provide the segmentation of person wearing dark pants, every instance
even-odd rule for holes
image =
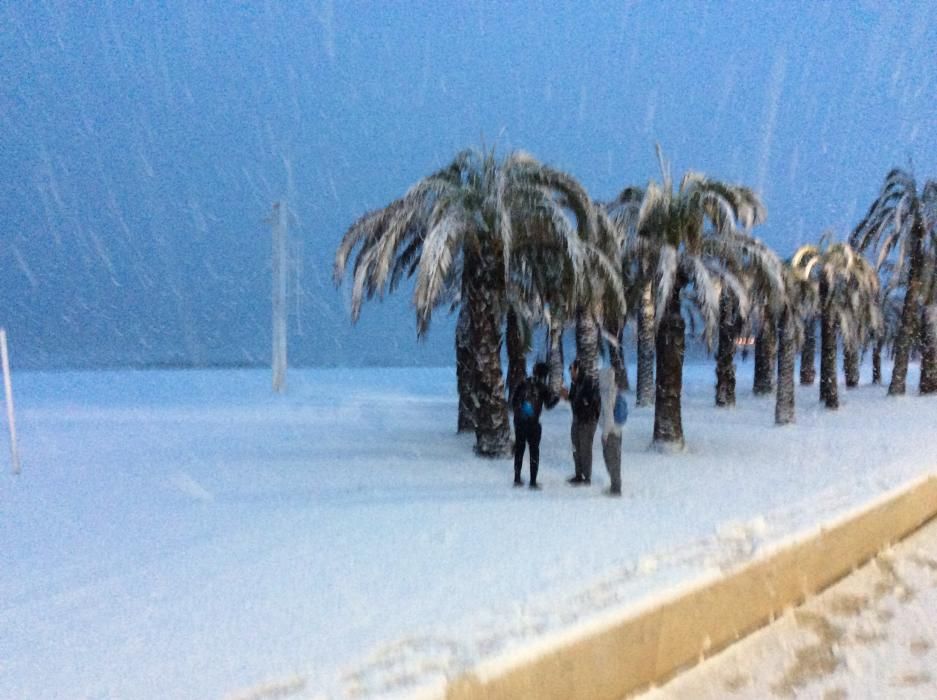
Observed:
[[[572,486],[587,486],[591,484],[592,466],[592,446],[597,426],[600,408],[599,391],[595,381],[585,373],[581,373],[578,358],[570,366],[571,385],[569,390],[563,392],[571,405],[573,417],[571,428],[571,439],[575,473],[568,481]]]
[[[540,489],[537,479],[539,468],[539,449],[542,432],[542,427],[539,421],[543,406],[550,410],[558,403],[559,397],[552,392],[546,384],[549,368],[546,363],[539,362],[534,366],[533,377],[526,377],[512,392],[511,400],[514,416],[515,437],[514,458],[514,487],[523,486],[521,475],[525,450],[529,446],[530,478],[530,489]]]
[[[537,481],[539,466],[539,447],[542,434],[542,427],[539,423],[530,421],[515,421],[514,475],[514,486],[522,486],[524,482],[521,477],[525,448],[529,445],[529,456],[530,488],[535,489],[539,488]]]
[[[627,418],[627,404],[617,385],[613,367],[609,367],[600,372],[599,383],[601,402],[601,419],[603,456],[610,480],[610,487],[606,493],[611,496],[621,496],[621,454],[622,426]]]

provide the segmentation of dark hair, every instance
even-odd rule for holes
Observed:
[[[576,370],[578,371],[580,367],[580,363],[578,358],[572,361],[569,368],[572,372],[572,370]]]
[[[533,377],[539,379],[543,379],[547,377],[549,373],[549,367],[546,362],[536,362],[533,368]]]

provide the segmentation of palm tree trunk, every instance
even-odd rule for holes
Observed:
[[[921,370],[919,388],[920,394],[929,394],[937,392],[937,329],[935,329],[935,321],[937,321],[937,306],[929,304],[923,308],[921,323]]]
[[[592,312],[584,308],[578,308],[576,314],[576,340],[577,358],[579,362],[580,370],[583,374],[591,377],[596,382],[598,378],[599,327]]]
[[[736,350],[737,332],[737,305],[733,297],[724,289],[721,294],[719,312],[719,332],[716,361],[716,376],[717,380],[715,401],[716,407],[723,407],[734,406],[736,401],[735,391],[736,385],[736,380],[734,358]]]
[[[881,385],[882,381],[881,362],[881,355],[883,347],[883,343],[881,340],[877,340],[873,346],[872,357],[872,381],[873,385]]]
[[[908,281],[903,306],[901,319],[894,345],[894,362],[888,395],[904,395],[906,391],[906,378],[911,348],[916,328],[916,312],[922,284],[921,276],[924,261],[923,256],[923,245],[924,229],[920,214],[916,214],[911,231],[911,251],[909,261]]]
[[[776,398],[775,421],[777,425],[784,425],[794,422],[795,410],[795,388],[794,373],[796,349],[794,334],[794,319],[790,308],[786,307],[782,311],[778,326],[778,382]]]
[[[616,318],[606,322],[606,330],[610,336],[615,337],[617,341],[617,346],[609,343],[610,366],[613,368],[617,387],[625,391],[629,388],[628,383],[627,371],[624,358],[624,347],[623,343],[624,327],[624,318]]]
[[[816,378],[816,318],[812,316],[805,321],[804,328],[804,344],[801,352],[800,375],[800,381],[801,385],[812,385]]]
[[[860,377],[860,352],[858,347],[852,347],[848,344],[844,344],[843,355],[843,363],[846,386],[848,388],[854,388],[858,386]]]
[[[636,406],[650,406],[654,400],[654,358],[655,350],[654,309],[652,281],[647,281],[643,290],[638,314],[637,329],[637,371]]]
[[[502,312],[497,273],[499,262],[491,252],[483,250],[479,253],[466,255],[462,274],[468,276],[466,301],[469,309],[469,335],[476,362],[475,381],[472,399],[475,409],[476,454],[487,457],[499,457],[509,455],[513,449],[507,408],[504,396],[504,383],[501,364],[501,330]]]
[[[457,429],[459,433],[475,431],[473,395],[475,358],[471,347],[469,330],[470,322],[470,317],[467,304],[461,304],[457,324],[455,337],[458,401],[458,416]]]
[[[655,413],[653,441],[656,446],[663,448],[682,448],[684,444],[681,409],[682,381],[682,373],[685,350],[685,324],[681,312],[680,292],[684,281],[678,277],[667,310],[658,327],[656,345],[656,360],[657,358]]]
[[[777,338],[774,315],[765,304],[762,327],[755,341],[754,378],[753,389],[754,395],[763,395],[773,392],[775,387],[774,377],[776,370]]]
[[[526,377],[527,372],[526,363],[526,345],[517,315],[513,309],[509,309],[507,313],[506,336],[508,359],[507,389],[510,400],[514,390]]]
[[[838,409],[837,369],[836,365],[837,343],[836,330],[836,316],[827,306],[827,292],[825,279],[821,283],[821,303],[823,307],[821,315],[821,345],[820,368],[820,397],[828,409]]]
[[[563,324],[552,318],[547,331],[547,362],[549,366],[549,377],[548,381],[550,389],[554,394],[558,394],[563,385],[564,375],[564,362],[562,341],[563,331]]]

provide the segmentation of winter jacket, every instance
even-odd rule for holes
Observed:
[[[578,380],[571,383],[569,394],[569,399],[574,417],[578,422],[597,422],[600,412],[600,401],[599,390],[594,380],[587,375],[582,375]]]
[[[601,402],[601,426],[603,438],[606,438],[611,435],[621,435],[621,426],[616,423],[614,419],[614,410],[618,389],[613,368],[607,367],[600,372],[599,378],[599,382]]]
[[[544,405],[549,409],[553,408],[559,400],[559,396],[555,394],[543,383],[532,377],[527,377],[515,387],[512,397],[512,405],[515,423],[523,421],[530,423],[538,423]],[[527,418],[523,414],[522,407],[525,401],[529,402],[533,409],[533,415]]]

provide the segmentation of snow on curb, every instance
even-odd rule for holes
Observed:
[[[524,649],[484,663],[449,683],[445,696],[447,700],[503,699],[515,698],[612,700],[661,682],[773,620],[779,614],[844,577],[886,547],[913,532],[937,514],[937,475],[931,474],[908,483],[820,527],[764,549],[756,559],[720,574],[711,571],[689,584],[683,584],[654,599],[544,639]]]

